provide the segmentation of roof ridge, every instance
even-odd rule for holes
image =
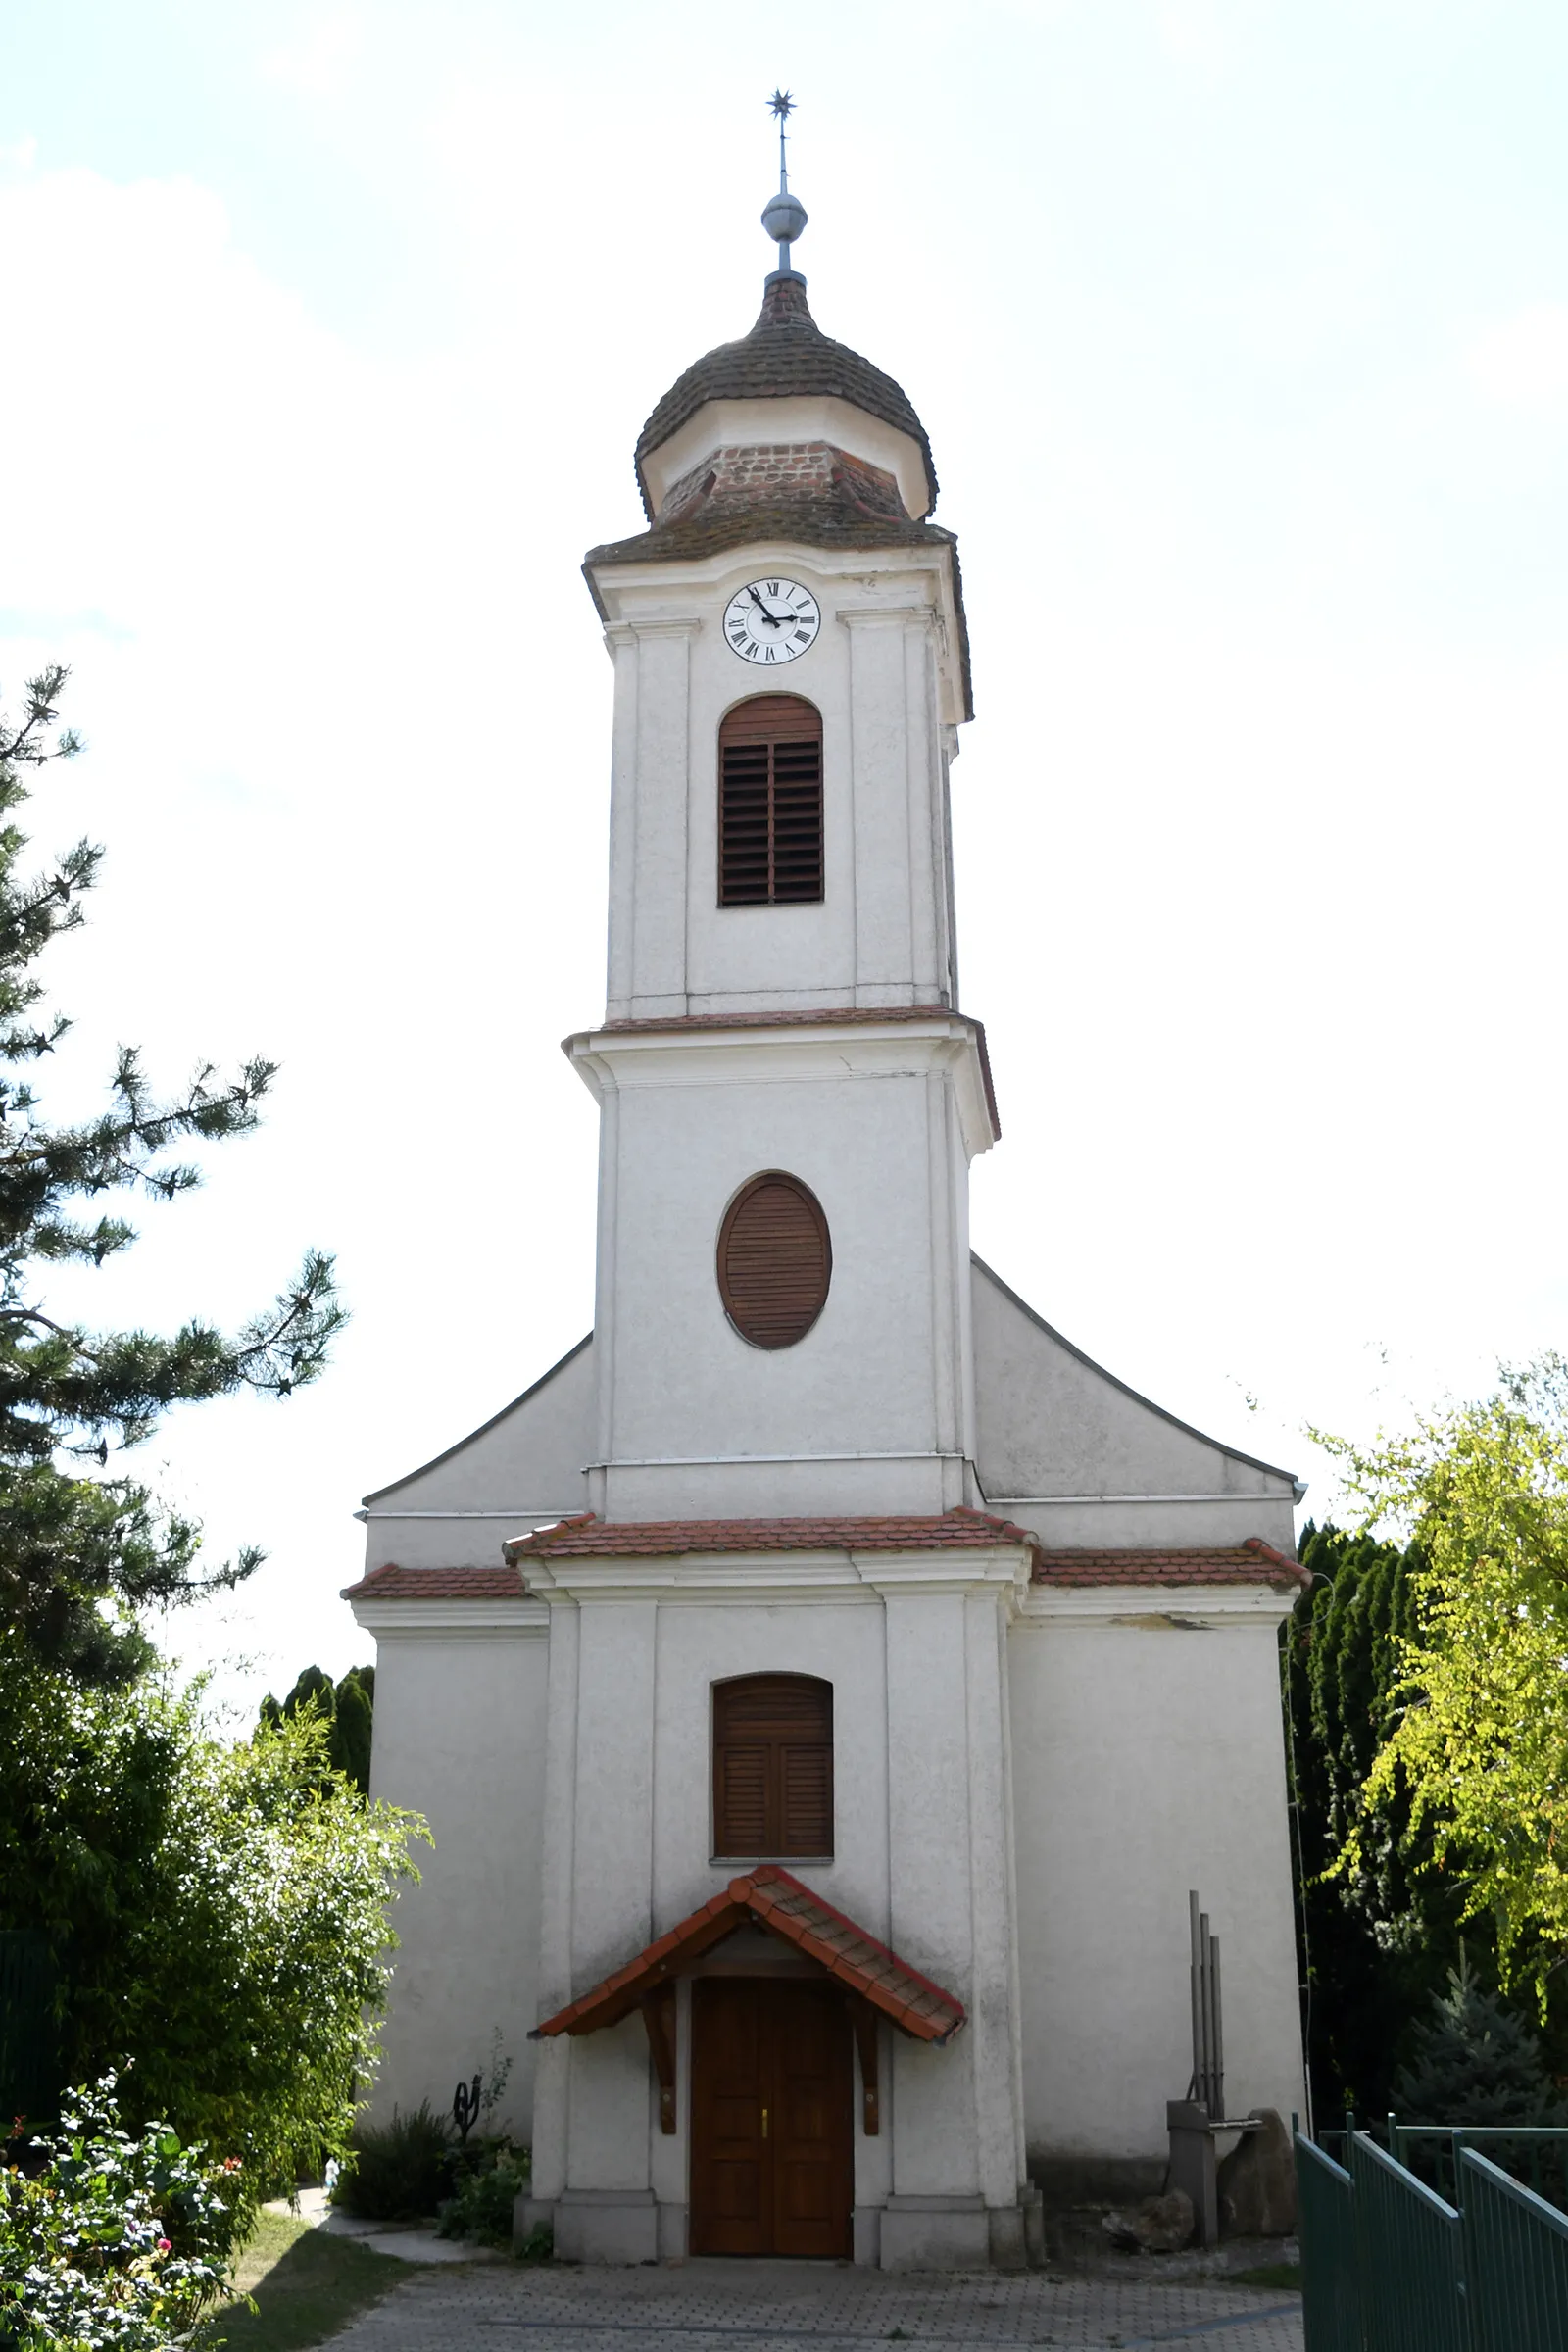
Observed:
[[[723,1892],[709,1899],[595,1985],[530,2031],[529,2039],[591,2032],[616,2023],[679,1970],[681,1959],[691,1963],[749,1917],[814,1959],[828,1977],[873,2005],[912,2037],[941,2045],[966,2024],[965,2005],[780,1866],[762,1863],[729,1881]],[[852,1950],[844,1951],[825,1930],[840,1930],[852,1938]],[[857,1958],[853,1946],[862,1946],[869,1959]]]

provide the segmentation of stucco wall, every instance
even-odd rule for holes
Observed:
[[[947,767],[956,695],[956,612],[946,546],[829,553],[817,548],[755,548],[703,561],[608,566],[596,576],[612,617],[606,633],[616,670],[612,753],[608,1015],[616,1018],[851,1004],[867,1006],[952,1002],[953,962],[947,867]],[[727,709],[760,691],[798,693],[820,710],[823,726],[824,895],[817,905],[721,908],[716,899],[717,730]],[[816,643],[795,662],[761,672],[734,656],[721,623],[727,600],[750,580],[772,573],[800,582],[818,599],[823,617]]]
[[[448,2111],[457,2082],[488,2067],[494,2028],[514,2061],[507,2097],[494,2125],[528,2133],[535,2049],[524,2037],[537,2020],[540,1842],[543,1796],[547,1644],[541,1627],[521,1634],[491,1624],[465,1638],[446,1631],[417,1635],[379,1628],[371,1796],[423,1813],[435,1838],[434,1847],[415,1847],[422,1882],[400,1892],[391,1919],[402,1945],[394,1954],[383,2062],[373,2089],[373,2112],[380,2118],[427,2099],[438,2112]]]
[[[1289,1552],[1294,1544],[1295,1480],[1186,1426],[1093,1363],[1023,1302],[982,1261],[973,1260],[972,1284],[977,1437],[976,1470],[988,1501],[1054,1546],[1238,1544],[1253,1534]]]
[[[594,1369],[591,1336],[492,1420],[429,1463],[367,1498],[367,1571],[390,1560],[405,1566],[497,1565],[505,1538],[585,1507],[583,1467],[593,1456],[595,1435]]]
[[[678,1042],[658,1053],[599,1037],[584,1049],[605,1098],[598,1326],[600,1460],[612,1468],[589,1496],[612,1519],[675,1518],[831,1510],[932,1512],[967,1498],[966,1169],[961,1089],[974,1055],[962,1025],[939,1019],[930,1035],[804,1039],[783,1031],[747,1044]],[[715,1273],[715,1245],[726,1207],[741,1186],[765,1167],[783,1167],[813,1189],[831,1232],[833,1279],[821,1316],[799,1345],[771,1351],[748,1346],[726,1318]]]
[[[1163,2158],[1166,2100],[1185,2095],[1191,2067],[1187,1892],[1197,1887],[1221,1941],[1227,2111],[1239,2115],[1265,2104],[1287,2115],[1301,2104],[1300,2049],[1275,1610],[1263,1595],[1250,1614],[1202,1626],[1202,1595],[1187,1595],[1193,1613],[1184,1629],[1170,1595],[1113,1596],[1128,1613],[1124,1622],[1029,1615],[1012,1626],[1009,1642],[1026,2135],[1032,2164]]]

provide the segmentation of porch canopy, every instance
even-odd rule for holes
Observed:
[[[756,1924],[818,1964],[844,1990],[889,2018],[906,2034],[928,2043],[945,2044],[966,2022],[963,2004],[899,1957],[780,1866],[764,1863],[729,1881],[724,1890],[661,1936],[620,1969],[533,2030],[528,2038],[585,2034],[614,2024],[650,2002],[706,1952],[744,1925]]]

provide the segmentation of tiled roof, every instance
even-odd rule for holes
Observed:
[[[527,1598],[521,1574],[508,1564],[407,1568],[388,1562],[372,1570],[341,1593],[344,1598],[372,1596],[378,1599],[413,1600],[456,1598],[466,1599]]]
[[[925,430],[902,387],[861,356],[823,335],[810,315],[803,278],[777,277],[765,287],[761,311],[749,335],[710,351],[686,369],[658,403],[639,435],[636,454],[637,476],[646,512],[653,513],[644,466],[644,458],[672,438],[709,401],[814,396],[838,397],[914,438],[921,451],[933,498],[937,488],[935,469]]]
[[[716,1519],[636,1523],[605,1523],[589,1512],[506,1543],[507,1559],[524,1563],[529,1557],[569,1558],[630,1557],[647,1558],[696,1553],[812,1553],[830,1551],[978,1549],[1004,1544],[1038,1547],[1032,1533],[993,1515],[960,1506],[945,1514],[928,1516],[836,1516]]]
[[[815,1009],[676,1015],[657,1018],[612,1020],[604,1023],[604,1033],[717,1030],[824,1025],[853,1025],[926,1021],[936,1018],[958,1018],[967,1022],[974,1034],[994,1137],[999,1141],[1002,1134],[984,1023],[949,1005],[928,1004],[885,1007],[840,1006]]]
[[[1167,1586],[1212,1586],[1265,1583],[1283,1590],[1305,1588],[1311,1578],[1298,1562],[1254,1536],[1237,1547],[1114,1548],[1039,1549],[1033,1582],[1059,1587]]]
[[[702,1954],[751,1920],[817,1962],[848,1990],[859,1994],[914,2039],[944,2043],[966,2022],[962,2003],[906,1963],[780,1866],[763,1864],[728,1882],[727,1886],[606,1980],[536,2028],[529,2038],[585,2034],[618,2022],[661,1984],[683,1973]]]

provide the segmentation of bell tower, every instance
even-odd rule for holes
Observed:
[[[696,361],[654,408],[635,450],[648,529],[590,552],[584,566],[615,669],[607,1007],[602,1026],[567,1043],[603,1109],[597,1315],[599,1443],[587,1498],[609,1520],[834,1512],[932,1512],[975,1501],[966,1167],[997,1132],[981,1029],[958,1010],[949,811],[949,774],[971,700],[956,540],[928,519],[938,488],[927,434],[899,384],[816,326],[791,251],[807,220],[781,164],[779,190],[762,216],[780,250],[751,333]],[[735,1302],[761,1291],[817,1310],[789,1344],[758,1337]],[[725,1264],[723,1239],[740,1196],[766,1173],[793,1181],[805,1211],[774,1187],[739,1233],[740,1272]]]

